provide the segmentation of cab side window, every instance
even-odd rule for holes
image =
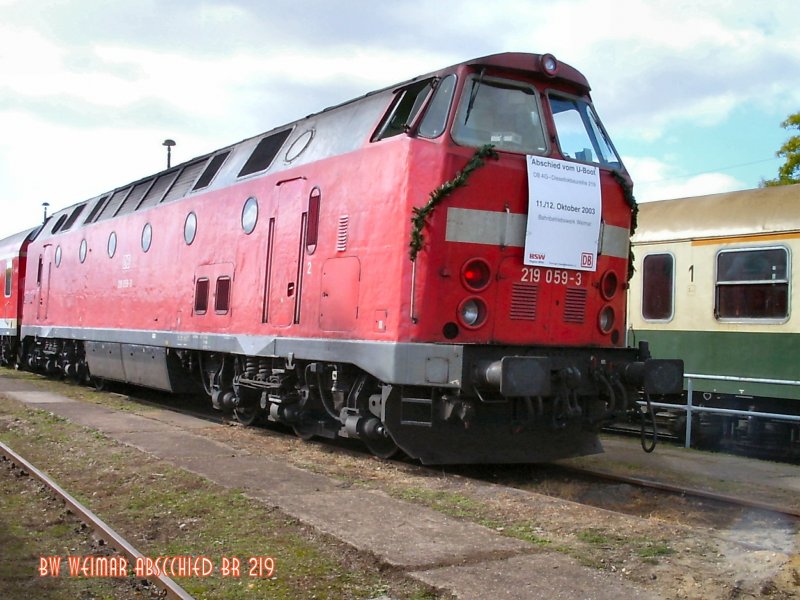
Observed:
[[[430,79],[414,83],[398,91],[394,101],[385,115],[371,141],[376,141],[387,138],[406,132],[418,114],[433,87],[434,79]]]

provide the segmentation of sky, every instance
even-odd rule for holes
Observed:
[[[550,53],[584,73],[590,83],[595,106],[634,181],[639,202],[753,188],[764,178],[774,178],[783,161],[774,154],[793,132],[780,127],[786,116],[800,110],[800,3],[796,0],[613,0],[393,0],[170,0],[0,0],[0,238],[39,224],[47,201],[50,213],[162,170],[166,165],[165,138],[175,139],[174,165],[371,91],[465,60],[499,52]]]

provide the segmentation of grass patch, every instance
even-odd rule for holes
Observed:
[[[619,539],[608,535],[604,530],[598,529],[586,529],[588,530],[579,531],[576,537],[583,542],[596,546],[606,547],[614,545],[619,543]]]
[[[242,567],[241,577],[222,577],[218,570],[209,578],[177,578],[178,583],[197,598],[249,599],[263,596],[277,599],[314,598],[320,599],[373,598],[383,593],[408,600],[424,600],[438,597],[428,588],[395,575],[382,573],[380,567],[353,550],[256,501],[250,500],[237,490],[229,490],[119,444],[94,431],[75,426],[44,411],[25,409],[15,402],[0,398],[0,438],[51,476],[149,557],[183,555],[208,557],[218,569],[224,558],[238,558]],[[21,527],[14,527],[22,498],[13,484],[0,497],[0,531],[6,531],[0,545],[13,551],[9,575],[0,586],[0,597],[22,597],[24,588],[48,580],[59,587],[75,582],[67,578],[41,580],[36,573],[39,555],[65,555],[88,551],[67,538],[75,534],[72,525],[37,523],[37,512]],[[249,577],[249,557],[272,557],[276,566],[274,577]],[[103,587],[90,597],[113,597]],[[81,597],[71,591],[60,597]]]
[[[393,495],[405,500],[424,504],[442,513],[455,517],[479,521],[483,519],[486,512],[484,504],[460,493],[440,490],[435,490],[419,487],[409,487],[395,491]]]
[[[653,564],[658,564],[656,558],[668,556],[675,554],[675,550],[670,547],[666,542],[656,542],[654,543],[648,543],[637,550],[637,555],[644,560]]]

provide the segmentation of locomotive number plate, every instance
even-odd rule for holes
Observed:
[[[525,283],[539,283],[543,282],[547,284],[563,285],[582,286],[583,282],[583,272],[558,269],[545,268],[523,267],[521,270],[520,282]]]

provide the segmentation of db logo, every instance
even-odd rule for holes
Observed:
[[[589,268],[593,267],[594,261],[594,255],[591,253],[581,253],[581,266]]]

